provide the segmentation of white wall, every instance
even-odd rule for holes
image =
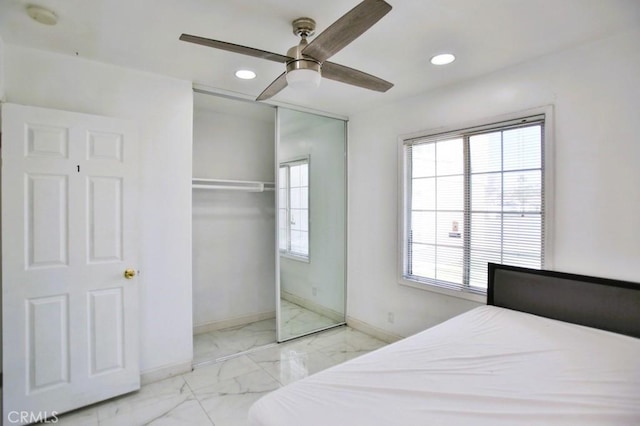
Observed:
[[[398,285],[396,268],[397,244],[397,139],[400,135],[473,121],[551,104],[555,105],[555,200],[548,200],[555,206],[554,237],[554,270],[640,281],[640,192],[637,187],[640,180],[640,121],[637,116],[640,109],[640,28],[459,84],[420,95],[376,110],[356,115],[350,118],[348,316],[383,330],[402,335],[409,335],[476,306],[474,302]],[[395,324],[387,323],[387,312],[395,312]],[[463,67],[465,58],[458,58],[458,65]]]
[[[231,320],[248,321],[275,315],[275,191],[266,191],[261,193],[213,190],[193,190],[193,310],[194,326],[203,331],[225,325]],[[275,112],[273,107],[226,99],[203,94],[195,94],[193,138],[193,177],[274,182]]]
[[[140,270],[141,369],[143,373],[191,362],[192,356],[191,279],[191,153],[193,96],[190,82],[165,77],[86,60],[81,58],[5,45],[5,77],[6,101],[14,103],[131,119],[138,123],[141,186]]]
[[[4,42],[3,40],[0,36],[0,102],[4,101],[5,99],[5,77],[4,79],[5,72],[4,67],[5,69],[4,62],[5,64],[4,55],[4,49],[5,51]]]

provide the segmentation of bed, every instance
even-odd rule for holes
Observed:
[[[253,426],[378,425],[640,425],[640,284],[564,273],[490,264],[487,305],[479,307],[417,334],[279,389],[258,400],[249,410],[249,424]]]

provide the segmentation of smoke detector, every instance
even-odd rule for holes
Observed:
[[[51,26],[56,24],[58,20],[57,15],[52,11],[40,6],[34,5],[29,5],[26,10],[28,15],[33,19],[38,22],[42,24]]]

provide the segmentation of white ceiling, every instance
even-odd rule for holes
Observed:
[[[273,100],[347,116],[368,108],[489,72],[594,40],[637,25],[640,21],[640,0],[387,0],[394,8],[366,33],[330,59],[335,62],[370,73],[395,83],[395,87],[383,94],[324,79],[317,92],[302,94],[287,88]],[[1,0],[0,5],[0,34],[5,43],[53,51],[185,79],[205,86],[255,97],[276,77],[284,71],[284,65],[180,41],[178,37],[184,32],[283,54],[299,40],[292,32],[290,22],[297,17],[308,16],[317,21],[317,34],[357,4],[360,0],[36,0],[36,4],[50,8],[60,17],[57,26],[45,26],[30,19],[24,10],[33,0]],[[455,53],[457,60],[449,66],[435,67],[429,63],[430,56],[443,52]],[[254,81],[240,81],[233,75],[238,68],[250,68],[259,75]]]

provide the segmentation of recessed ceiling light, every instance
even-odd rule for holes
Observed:
[[[440,54],[435,56],[431,58],[431,63],[435,65],[444,65],[452,63],[455,59],[455,55],[446,53],[444,54]]]
[[[49,25],[56,25],[58,18],[54,12],[43,7],[34,5],[29,5],[26,10],[29,16],[36,21],[42,24]]]
[[[237,71],[236,70],[235,76],[238,78],[248,80],[253,79],[256,77],[256,73],[250,70],[242,69]]]

